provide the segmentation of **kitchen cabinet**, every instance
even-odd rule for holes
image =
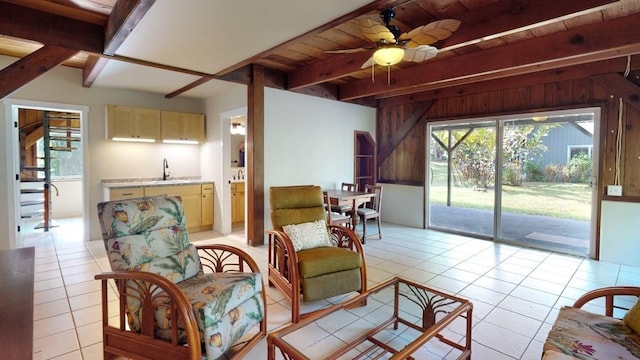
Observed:
[[[206,229],[204,230],[211,230],[212,226],[214,222],[214,187],[212,183],[210,184],[202,184],[201,187],[202,198],[201,205],[201,227]]]
[[[161,139],[161,113],[159,110],[138,108],[134,108],[125,106],[113,105],[107,105],[107,138],[112,139],[143,140],[148,140],[155,141]]]
[[[205,131],[205,119],[203,114],[191,113],[185,113],[166,111],[161,111],[161,134],[162,140],[196,141],[199,142],[204,141],[206,136]]]
[[[240,222],[244,222],[245,206],[245,182],[237,182],[235,183],[231,183],[232,211],[232,223]]]
[[[144,189],[141,187],[133,187],[131,188],[123,188],[111,189],[109,192],[109,200],[111,201],[132,198],[140,197],[144,196]]]
[[[191,184],[189,185],[177,185],[161,186],[145,187],[144,190],[145,196],[151,196],[164,194],[174,196],[181,196],[184,210],[186,225],[187,229],[199,229],[201,225],[201,209],[202,205],[201,194],[201,184]]]
[[[196,184],[180,184],[139,186],[110,188],[107,194],[110,201],[146,196],[166,195],[175,196],[181,196],[187,229],[192,232],[211,230],[213,223],[213,214],[214,202],[213,183],[198,183]]]

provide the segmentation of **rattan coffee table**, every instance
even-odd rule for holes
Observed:
[[[458,359],[470,359],[471,353],[472,303],[468,300],[456,297],[408,280],[396,277],[348,301],[317,312],[305,318],[298,323],[290,325],[268,335],[268,360],[283,359],[411,359],[411,355],[420,350],[427,351],[422,347],[432,340],[436,339],[452,348]],[[452,339],[445,337],[442,333],[447,333]]]

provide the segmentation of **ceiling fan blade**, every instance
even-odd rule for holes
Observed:
[[[395,43],[395,38],[392,32],[384,25],[376,21],[369,19],[362,19],[360,22],[362,34],[369,40],[375,42],[380,42],[382,39],[388,43]]]
[[[432,22],[426,25],[415,28],[407,33],[403,33],[399,38],[400,41],[409,41],[404,45],[411,48],[421,45],[429,45],[441,40],[445,39],[451,36],[453,32],[457,30],[461,22],[453,19],[445,19]]]
[[[421,45],[414,48],[406,48],[404,53],[403,61],[417,62],[421,62],[436,56],[438,52],[438,49],[432,46],[426,45]]]
[[[373,64],[373,57],[370,57],[361,67],[361,69],[364,69],[372,66]]]
[[[355,53],[372,50],[372,48],[355,48],[353,49],[349,49],[331,50],[327,50],[323,52],[325,53],[338,54],[348,54]]]

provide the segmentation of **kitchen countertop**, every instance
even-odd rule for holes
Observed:
[[[190,185],[212,183],[214,182],[211,180],[207,180],[191,178],[172,178],[165,180],[154,178],[150,179],[103,179],[103,187],[111,189],[124,188],[148,187],[178,185]]]

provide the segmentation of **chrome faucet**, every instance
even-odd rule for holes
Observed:
[[[244,172],[242,168],[241,167],[238,171],[238,175],[237,176],[238,180],[240,180],[244,179]]]
[[[166,157],[165,159],[164,157],[163,162],[163,176],[162,180],[168,180],[166,179],[170,176],[170,172],[168,171],[169,167]]]

